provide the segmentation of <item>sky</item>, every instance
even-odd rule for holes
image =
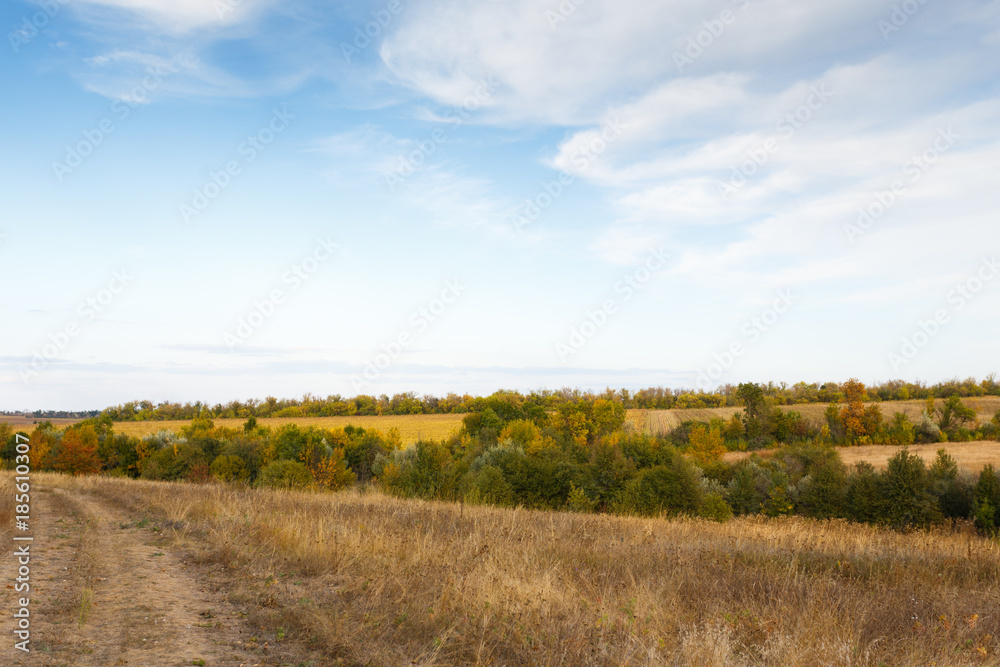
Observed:
[[[688,387],[706,389],[737,382],[936,381],[1000,372],[1000,1],[584,0],[377,0],[373,2],[286,0],[14,0],[0,4],[0,151],[1,409],[97,409],[130,400],[223,402],[264,396],[490,393],[496,389]]]

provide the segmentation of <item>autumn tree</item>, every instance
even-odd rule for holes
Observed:
[[[98,454],[98,436],[93,426],[88,425],[83,427],[67,429],[62,438],[54,458],[53,468],[58,471],[69,473],[74,475],[95,474],[101,471],[101,460]]]
[[[882,413],[877,404],[872,404],[866,408],[864,402],[867,397],[865,385],[853,377],[845,383],[843,389],[846,396],[847,404],[841,409],[840,420],[843,424],[848,438],[854,443],[863,443],[868,442],[877,435],[882,425]]]
[[[710,429],[703,425],[697,425],[692,428],[689,437],[689,452],[692,458],[701,466],[720,460],[727,451],[721,434],[718,429]]]

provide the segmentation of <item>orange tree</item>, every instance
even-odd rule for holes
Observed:
[[[98,454],[98,436],[93,426],[88,425],[78,428],[71,428],[66,430],[55,454],[53,466],[55,470],[70,473],[74,475],[95,474],[101,471],[101,460]]]
[[[865,385],[853,377],[842,387],[848,403],[840,411],[840,420],[845,429],[847,438],[854,444],[863,444],[871,441],[878,436],[882,425],[882,415],[878,405],[872,404],[866,408],[864,402],[867,397]]]

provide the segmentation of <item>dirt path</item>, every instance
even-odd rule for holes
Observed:
[[[108,506],[80,492],[42,487],[35,489],[31,573],[31,654],[13,649],[13,611],[17,596],[12,585],[16,576],[17,561],[8,555],[0,566],[3,581],[0,660],[2,665],[143,666],[166,665],[260,665],[283,664],[264,643],[259,646],[242,612],[226,599],[225,579],[209,567],[187,562],[183,553],[170,549],[155,524]]]

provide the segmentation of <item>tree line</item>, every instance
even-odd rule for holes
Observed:
[[[724,521],[734,515],[800,515],[816,518],[840,518],[904,529],[970,519],[983,534],[996,534],[1000,516],[1000,477],[991,465],[977,475],[960,468],[943,448],[930,466],[905,448],[911,442],[945,442],[973,438],[1000,439],[1000,412],[982,424],[957,395],[928,406],[916,425],[900,412],[888,420],[861,399],[869,394],[862,383],[852,379],[844,387],[846,401],[828,408],[824,424],[811,423],[794,411],[780,410],[762,385],[740,384],[734,392],[743,409],[728,420],[685,421],[663,435],[646,434],[627,424],[623,401],[587,395],[561,402],[553,411],[529,396],[501,392],[484,398],[465,416],[461,430],[446,440],[418,442],[404,449],[398,431],[383,432],[353,427],[329,429],[293,425],[262,427],[252,415],[240,428],[223,428],[201,416],[175,433],[166,431],[140,438],[116,432],[110,415],[102,415],[59,430],[46,421],[29,433],[32,468],[76,474],[102,474],[168,481],[208,482],[335,491],[350,486],[374,486],[390,494],[484,504],[582,512],[608,512],[633,515],[693,515]],[[883,472],[866,463],[846,467],[834,445],[880,443],[901,446]],[[0,425],[0,441],[5,468],[13,466],[15,434],[9,425]],[[729,463],[722,457],[731,450],[753,450],[745,459]]]
[[[154,402],[146,400],[128,402],[107,408],[100,413],[116,421],[183,420],[199,418],[239,418],[354,416],[468,413],[480,411],[487,397],[450,393],[443,397],[406,392],[388,396],[359,395],[352,397],[331,395],[324,398],[308,394],[299,399],[281,399],[271,396],[264,399],[235,400],[225,404]],[[547,410],[554,410],[563,403],[585,400],[604,399],[618,402],[628,409],[676,409],[739,406],[738,386],[726,384],[711,392],[681,388],[653,387],[634,391],[607,389],[603,392],[584,392],[577,389],[539,390],[524,394],[513,391],[499,391],[497,395],[509,395]],[[890,401],[952,397],[1000,396],[1000,387],[993,373],[981,381],[975,378],[955,379],[933,384],[893,380],[865,388],[865,401]],[[799,383],[790,386],[785,383],[759,385],[765,397],[775,405],[787,405],[842,402],[847,399],[847,383]],[[38,412],[33,416],[50,418],[54,415]]]

